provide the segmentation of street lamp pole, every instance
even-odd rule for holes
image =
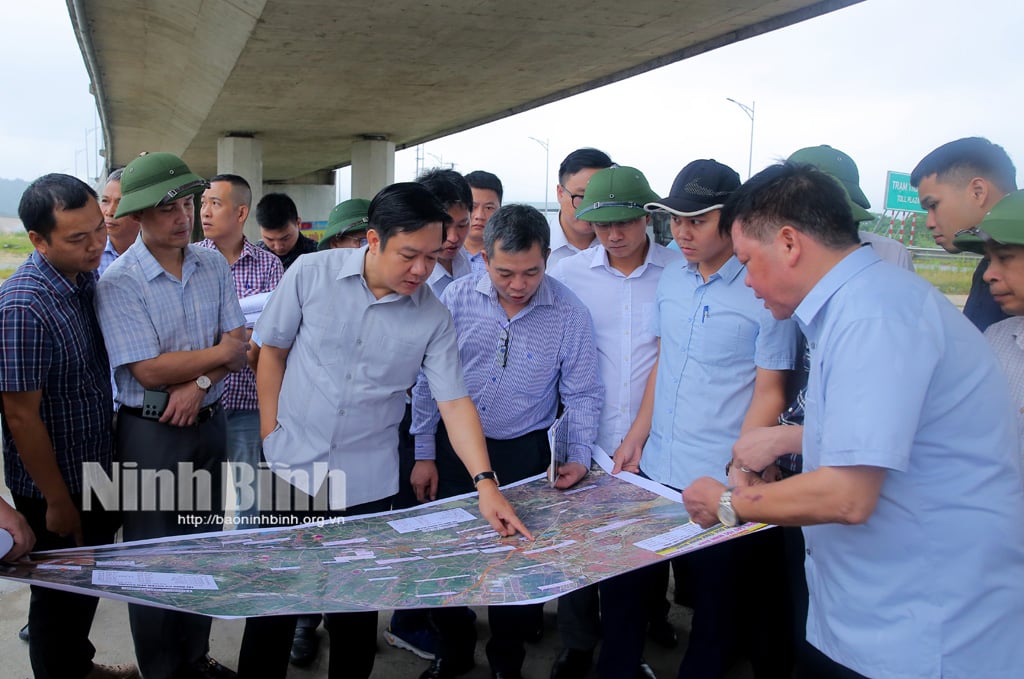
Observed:
[[[754,133],[755,113],[756,101],[752,101],[750,107],[732,98],[727,98],[727,101],[734,103],[750,118],[751,123],[750,140],[748,160],[748,180],[751,176],[752,166],[752,156]]]
[[[548,203],[549,191],[549,176],[550,162],[549,157],[550,153],[549,146],[549,139],[541,140],[531,136],[529,138],[537,143],[545,149],[545,190],[544,213],[546,218],[549,205]]]

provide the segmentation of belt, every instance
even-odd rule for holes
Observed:
[[[196,420],[196,424],[202,424],[210,420],[220,410],[221,406],[219,401],[200,409],[197,414]],[[149,419],[155,421],[159,418],[150,418],[144,417],[142,408],[129,407],[122,405],[117,412],[123,413],[144,419]]]

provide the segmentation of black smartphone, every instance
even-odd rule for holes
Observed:
[[[169,393],[164,391],[152,390],[145,390],[142,411],[142,417],[148,419],[158,420],[163,414],[169,402]]]

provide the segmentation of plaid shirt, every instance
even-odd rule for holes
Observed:
[[[806,388],[810,370],[810,350],[805,336],[801,333],[798,343],[798,351],[802,361],[794,373],[792,379],[791,388],[796,388],[797,392],[793,400],[787,408],[779,417],[779,425],[795,425],[802,426],[804,422]],[[802,469],[802,454],[785,454],[777,458],[776,464],[783,470],[785,476],[801,473]]]
[[[112,418],[112,398],[108,358],[93,306],[95,285],[92,273],[78,274],[76,287],[39,253],[35,251],[0,288],[0,392],[41,391],[40,414],[51,440],[61,474],[71,493],[81,492],[83,462],[98,462],[110,474],[113,451]],[[23,466],[5,417],[2,426],[6,483],[13,494],[37,498],[44,497]]]
[[[254,245],[243,237],[243,247],[240,256],[230,267],[236,291],[239,299],[253,295],[272,291],[278,284],[283,274],[281,260],[275,255]],[[224,380],[225,390],[221,402],[225,410],[258,410],[258,403],[254,374],[248,364],[241,372],[229,374]],[[216,249],[216,244],[210,239],[206,239],[196,244],[202,247]]]

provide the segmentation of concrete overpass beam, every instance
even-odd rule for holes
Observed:
[[[394,182],[394,167],[395,143],[383,139],[367,139],[352,143],[352,162],[351,197],[357,198],[371,199],[381,189]]]
[[[250,136],[228,136],[217,139],[217,174],[236,174],[248,180],[252,190],[252,201],[249,218],[246,223],[244,230],[246,237],[254,243],[260,240],[260,231],[255,218],[255,208],[263,194],[263,175],[262,146],[260,140]]]

